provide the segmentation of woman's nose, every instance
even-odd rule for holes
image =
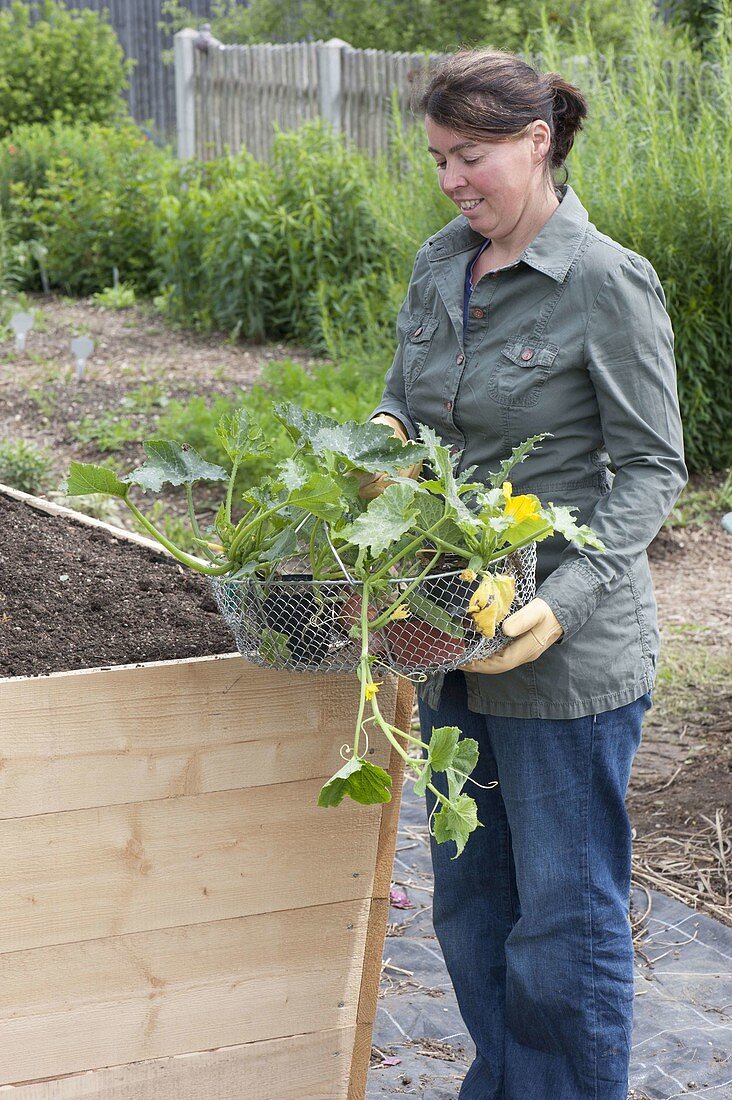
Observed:
[[[447,194],[451,193],[460,187],[466,187],[466,182],[465,177],[458,165],[452,168],[446,168],[442,180],[443,189]]]

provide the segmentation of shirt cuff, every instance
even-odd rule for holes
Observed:
[[[385,413],[394,417],[402,423],[409,439],[416,440],[418,435],[416,427],[407,412],[404,406],[399,405],[395,402],[387,402],[379,405],[370,415],[369,420],[381,413]]]
[[[555,644],[561,644],[577,632],[590,617],[598,605],[602,595],[602,586],[592,572],[583,562],[573,561],[561,565],[545,579],[536,592],[536,596],[544,600],[552,610],[563,630],[563,634]]]

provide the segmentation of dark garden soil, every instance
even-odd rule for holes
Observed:
[[[121,542],[103,530],[45,513],[0,494],[0,677],[19,676],[113,665],[184,658],[231,652],[235,647],[203,579],[167,557],[130,542]]]

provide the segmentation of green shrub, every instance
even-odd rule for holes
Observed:
[[[321,319],[324,298],[340,312],[342,323],[357,331],[363,320],[358,303],[383,301],[384,281],[390,281],[392,267],[404,268],[403,255],[412,248],[395,217],[385,215],[381,195],[371,186],[368,159],[359,151],[348,147],[322,120],[315,120],[292,132],[276,134],[271,166],[256,161],[247,151],[187,169],[184,188],[167,196],[160,207],[156,257],[162,283],[161,305],[172,320],[206,329],[225,330],[231,337],[291,339],[318,351],[326,348]]]
[[[43,261],[51,288],[58,288],[65,293],[86,295],[109,286],[116,266],[121,279],[148,293],[158,286],[152,258],[155,216],[162,196],[178,169],[171,155],[153,146],[133,123],[126,122],[114,128],[95,124],[84,126],[56,122],[48,126],[38,124],[16,127],[9,139],[0,143],[0,207],[12,220],[17,241],[33,242],[46,250]],[[30,289],[42,289],[39,264],[29,256],[24,283]]]
[[[51,456],[31,442],[21,439],[0,442],[0,482],[24,492],[34,494],[42,492],[48,486],[52,463]]]
[[[106,309],[121,310],[129,308],[135,304],[136,298],[134,287],[130,283],[120,282],[119,283],[105,288],[92,296],[97,305]]]
[[[12,236],[8,222],[0,210],[0,325],[2,321],[6,305],[13,290],[21,283],[23,267],[22,258],[17,245],[12,242]]]
[[[123,51],[106,17],[91,11],[71,11],[53,0],[30,4],[14,0],[9,9],[0,12],[0,137],[21,123],[49,123],[56,117],[75,122],[109,121],[125,110],[121,94],[126,86],[130,63],[125,61]],[[30,21],[32,12],[39,16],[35,22]]]

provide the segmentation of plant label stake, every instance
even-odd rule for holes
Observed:
[[[76,361],[76,382],[82,381],[85,366],[88,358],[94,350],[94,342],[87,336],[80,336],[75,338],[71,342],[71,350],[75,357]]]
[[[10,326],[13,330],[15,334],[15,345],[17,351],[22,352],[25,350],[26,338],[27,333],[33,328],[34,320],[30,313],[20,312],[13,315],[10,320]]]

